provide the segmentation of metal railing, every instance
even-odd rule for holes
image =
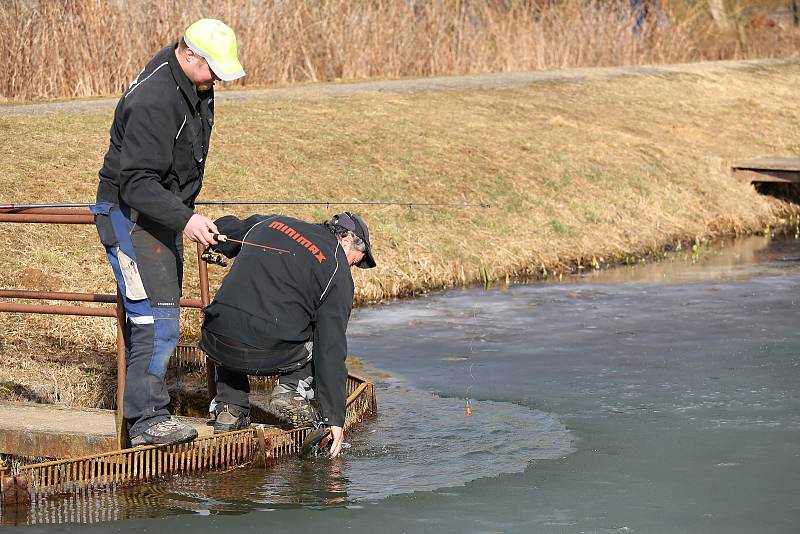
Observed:
[[[92,455],[18,466],[11,472],[0,472],[0,493],[4,504],[38,502],[56,495],[84,495],[97,491],[108,491],[120,486],[147,482],[180,473],[199,473],[214,469],[227,469],[259,461],[266,463],[273,459],[298,453],[310,428],[282,430],[261,425],[254,428],[196,439],[192,442],[171,446],[126,448],[122,409],[125,383],[126,360],[123,329],[126,317],[119,288],[116,295],[86,293],[0,289],[0,297],[14,299],[49,300],[111,304],[115,306],[97,307],[16,303],[0,303],[0,312],[12,312],[113,317],[117,318],[117,439],[120,450]],[[14,209],[0,208],[0,222],[23,223],[94,224],[91,212],[54,208]],[[347,380],[347,397],[344,429],[347,433],[366,416],[377,409],[373,383],[351,374]],[[178,365],[206,366],[210,399],[216,396],[213,367],[197,347],[180,346],[176,355]],[[181,298],[181,307],[201,308],[210,302],[207,265],[201,258],[202,246],[197,246],[201,298]]]
[[[0,289],[0,298],[86,302],[108,304],[114,303],[114,307],[100,307],[57,305],[46,305],[11,302],[0,302],[0,312],[10,312],[67,315],[106,317],[115,317],[117,321],[117,394],[116,399],[118,448],[123,449],[128,445],[124,422],[123,405],[126,371],[124,328],[126,317],[121,293],[118,286],[116,295],[91,293],[42,291],[10,289]],[[61,208],[0,208],[0,222],[11,223],[80,224],[94,224],[94,217],[90,211],[81,209]],[[210,302],[207,264],[201,260],[203,245],[197,244],[197,256],[200,286],[201,299],[181,298],[180,307],[201,309]],[[216,394],[213,365],[206,363],[209,398],[213,398]]]

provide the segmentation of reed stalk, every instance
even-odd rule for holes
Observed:
[[[3,59],[4,76],[0,77],[0,99],[30,100],[119,94],[156,50],[176,40],[188,24],[202,16],[222,18],[238,32],[242,62],[249,74],[237,86],[444,75],[593,66],[630,65],[764,57],[788,57],[797,55],[800,33],[786,8],[787,24],[751,14],[754,4],[764,4],[765,14],[782,4],[774,2],[748,2],[750,11],[738,7],[725,12],[725,24],[720,23],[721,0],[712,2],[681,0],[654,2],[639,26],[629,0],[374,0],[366,1],[344,0],[180,0],[166,3],[159,0],[5,0],[0,3],[0,55]]]

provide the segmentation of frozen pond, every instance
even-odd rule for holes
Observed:
[[[795,330],[800,314],[800,243],[791,237],[780,239],[751,238],[652,265],[625,268],[558,283],[512,286],[508,289],[447,291],[418,299],[355,310],[349,331],[351,353],[361,359],[378,384],[379,415],[349,439],[351,446],[341,461],[288,462],[264,471],[248,470],[117,492],[101,502],[54,505],[19,520],[36,522],[26,531],[205,532],[227,531],[472,532],[795,532],[800,519],[800,339]],[[80,506],[98,518],[132,519],[111,524],[53,526],[59,517],[73,517]],[[464,396],[471,397],[472,417],[466,417]]]

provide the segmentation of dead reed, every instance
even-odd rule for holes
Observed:
[[[238,32],[242,58],[248,74],[239,85],[256,85],[337,80],[431,76],[585,66],[602,66],[763,57],[784,57],[797,55],[800,33],[795,27],[738,8],[740,1],[727,1],[734,8],[724,22],[715,21],[706,1],[664,0],[638,26],[629,0],[404,0],[312,0],[177,0],[171,3],[158,0],[5,0],[0,3],[0,55],[5,73],[0,79],[0,98],[26,100],[119,94],[156,50],[175,40],[187,24],[202,16],[218,17],[229,23]],[[773,7],[781,4],[763,0],[746,4]]]

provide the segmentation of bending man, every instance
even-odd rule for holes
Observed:
[[[194,439],[198,433],[170,416],[167,407],[170,400],[165,379],[169,359],[179,340],[179,301],[181,293],[183,254],[182,232],[189,240],[208,245],[216,242],[211,238],[217,228],[211,220],[193,212],[194,202],[200,191],[213,123],[213,87],[216,80],[234,80],[245,75],[237,57],[236,39],[233,30],[218,20],[203,19],[189,26],[180,41],[159,51],[136,77],[117,105],[110,133],[110,144],[101,170],[96,203],[93,209],[96,225],[121,292],[127,317],[126,342],[127,372],[123,412],[128,421],[131,445],[168,444]]]
[[[347,369],[345,363],[347,344],[345,332],[352,306],[354,290],[350,267],[370,268],[375,266],[367,226],[359,216],[345,211],[322,224],[312,224],[280,215],[255,215],[243,221],[229,215],[214,222],[223,235],[246,243],[222,242],[212,247],[229,258],[237,258],[211,304],[206,307],[200,347],[217,363],[216,372],[217,388],[215,433],[246,428],[249,424],[249,375],[281,374],[268,404],[271,414],[297,427],[317,422],[330,426],[332,436],[331,457],[336,456],[341,449],[345,411]],[[310,405],[316,397],[317,413]]]

